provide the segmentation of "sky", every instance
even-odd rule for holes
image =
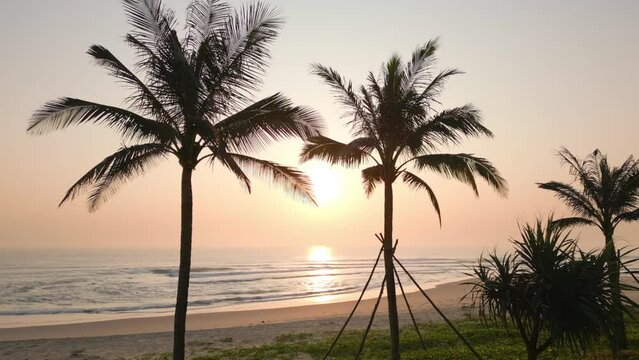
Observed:
[[[439,67],[462,69],[466,73],[451,80],[440,100],[445,108],[471,103],[481,109],[486,125],[496,134],[494,139],[473,139],[447,151],[474,153],[492,160],[509,182],[510,194],[505,200],[483,185],[478,199],[468,187],[426,172],[422,174],[435,190],[441,204],[443,223],[441,229],[425,193],[414,193],[398,182],[395,187],[395,234],[400,240],[400,253],[425,256],[447,254],[478,255],[480,251],[507,247],[509,239],[517,235],[517,224],[554,212],[557,217],[570,214],[550,193],[537,189],[535,182],[553,180],[570,181],[567,169],[561,167],[555,152],[563,145],[581,157],[599,147],[616,164],[637,151],[639,76],[639,1],[547,1],[525,2],[497,1],[310,1],[288,0],[270,2],[283,11],[287,23],[272,48],[272,62],[256,99],[281,91],[296,102],[315,108],[327,122],[327,135],[347,142],[349,135],[341,109],[326,86],[310,73],[310,64],[315,62],[334,67],[359,85],[395,51],[407,59],[414,47],[436,37],[440,37]],[[82,126],[38,137],[25,134],[30,113],[46,102],[65,95],[120,106],[128,92],[91,61],[86,51],[91,44],[104,45],[130,66],[136,59],[122,40],[129,28],[119,1],[56,1],[16,1],[3,4],[0,20],[0,106],[2,117],[0,164],[0,248],[177,248],[179,241],[179,165],[172,159],[123,187],[117,195],[95,213],[89,213],[82,198],[58,209],[57,205],[67,188],[89,168],[119,147],[121,141],[114,131],[93,126]],[[296,252],[318,244],[333,247],[333,255],[372,250],[378,246],[372,234],[383,230],[383,195],[380,191],[366,199],[357,169],[330,168],[322,163],[308,163],[300,167],[325,182],[319,208],[301,203],[257,178],[250,196],[222,167],[199,166],[194,177],[194,249],[283,249]],[[302,142],[291,141],[268,148],[261,157],[296,166]],[[616,234],[619,244],[639,246],[639,225],[622,225]],[[576,230],[585,247],[600,245],[602,238],[596,231]],[[186,0],[164,1],[184,20]]]

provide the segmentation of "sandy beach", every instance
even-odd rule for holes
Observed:
[[[126,359],[170,351],[172,342],[172,316],[134,318],[85,323],[0,329],[0,356],[4,359]],[[281,308],[190,314],[187,321],[187,353],[191,356],[207,353],[210,349],[232,346],[253,346],[272,341],[282,333],[301,332],[321,335],[328,331],[337,331],[354,305],[354,301],[332,303]],[[461,281],[443,284],[426,291],[446,315],[453,319],[464,317],[470,313],[469,300],[459,301],[470,288]],[[409,293],[407,297],[419,321],[442,321],[420,293]],[[360,305],[349,328],[360,328],[365,326],[374,304],[375,299],[366,299]],[[381,303],[374,326],[384,326],[387,318],[385,301]],[[410,319],[403,299],[399,297],[400,322],[407,326]]]

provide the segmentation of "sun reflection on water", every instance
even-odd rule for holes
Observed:
[[[306,285],[307,285],[308,291],[312,292],[316,294],[321,294],[325,292],[329,292],[334,289],[335,285],[335,275],[331,270],[327,269],[316,269],[311,272],[309,280]],[[330,301],[336,297],[333,295],[327,294],[325,295],[320,295],[316,296],[311,299],[313,302],[322,303]]]
[[[328,268],[318,268],[311,271],[309,279],[306,285],[308,291],[316,294],[320,294],[333,291],[337,285],[336,278],[337,276],[333,270]],[[330,247],[324,246],[313,246],[309,248],[307,257],[308,261],[316,265],[327,265],[333,261],[332,250]],[[319,295],[312,298],[311,301],[318,303],[323,303],[331,301],[337,296],[326,293],[325,295]]]

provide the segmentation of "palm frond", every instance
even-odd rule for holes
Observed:
[[[59,205],[72,200],[93,185],[93,190],[89,197],[89,207],[91,211],[95,210],[110,196],[116,192],[118,183],[120,183],[144,172],[147,167],[168,154],[167,148],[164,144],[149,143],[120,148],[117,152],[107,157],[90,170],[71,186],[61,201]]]
[[[611,212],[617,214],[631,211],[639,206],[639,161],[635,161],[634,157],[631,154],[619,168],[613,169],[611,176],[613,179],[613,185],[610,197]]]
[[[244,187],[248,193],[251,193],[251,182],[249,178],[234,158],[223,149],[211,149],[214,155],[215,156],[210,157],[209,161],[212,166],[216,160],[220,161],[224,167],[228,169],[234,174]]]
[[[506,182],[497,169],[488,160],[468,154],[461,153],[459,154],[431,154],[419,156],[409,160],[409,162],[414,162],[418,169],[428,169],[443,175],[449,178],[454,178],[461,182],[470,186],[478,197],[478,190],[474,176],[479,176],[491,187],[504,197],[508,190]]]
[[[639,208],[617,215],[616,217],[613,221],[613,224],[616,225],[619,223],[623,221],[630,222],[635,221],[639,221]]]
[[[377,116],[378,109],[378,105],[373,98],[369,90],[365,85],[360,86],[361,100],[361,109],[362,117],[365,117],[360,122],[360,129],[354,129],[355,136],[359,136],[363,131],[368,130],[369,134],[375,133],[372,128],[376,120]],[[353,124],[354,119],[348,123]]]
[[[349,123],[354,127],[360,125],[362,119],[366,113],[363,107],[362,100],[354,91],[352,82],[343,77],[337,70],[317,63],[312,64],[312,74],[319,76],[332,90],[339,104],[349,109],[344,115],[344,117],[352,117],[352,119]]]
[[[135,138],[150,138],[162,142],[171,141],[176,135],[176,130],[167,124],[146,118],[127,110],[111,106],[95,103],[73,98],[63,98],[47,103],[34,113],[29,123],[27,131],[37,135],[45,134],[54,130],[60,130],[76,124],[93,123],[113,128],[126,137]]]
[[[182,91],[188,86],[190,91],[199,87],[194,83],[192,75],[190,84],[186,86],[182,80],[183,73],[188,76],[192,74],[191,70],[187,69],[186,58],[177,36],[173,33],[157,44],[147,44],[130,33],[125,36],[126,43],[134,49],[138,60],[135,65],[137,70],[145,73],[145,82],[150,90],[160,102],[174,123],[178,123],[183,120],[184,114],[182,107],[185,99]]]
[[[382,97],[378,99],[382,104],[387,102],[390,103],[399,100],[403,92],[404,86],[404,79],[403,75],[404,69],[404,64],[399,54],[395,53],[382,65],[380,72],[380,77],[384,82]]]
[[[579,159],[566,148],[562,147],[557,153],[557,155],[560,159],[563,165],[568,165],[570,169],[569,170],[572,175],[577,175],[582,172],[582,163],[580,159]]]
[[[129,24],[135,29],[133,35],[149,46],[153,46],[164,37],[167,36],[175,25],[175,19],[172,11],[164,7],[161,0],[122,0]]]
[[[278,93],[257,102],[213,125],[212,130],[214,134],[201,134],[205,139],[214,136],[222,136],[233,151],[252,151],[263,148],[272,142],[294,137],[305,139],[318,136],[323,126],[322,120],[315,111],[307,107],[293,106],[291,100]]]
[[[463,74],[463,71],[456,69],[447,69],[439,72],[430,82],[424,89],[421,93],[419,97],[420,101],[423,106],[430,108],[432,103],[436,97],[440,95],[448,78],[456,75]]]
[[[412,173],[407,171],[403,171],[402,180],[411,188],[416,189],[420,189],[425,190],[428,194],[432,204],[438,216],[440,228],[442,224],[440,208],[436,197],[434,192],[430,186],[422,179],[416,175]]]
[[[463,106],[445,110],[440,112],[428,121],[418,126],[415,130],[411,132],[406,141],[412,153],[416,155],[431,149],[435,149],[437,145],[460,144],[463,137],[477,137],[482,135],[490,137],[493,137],[493,133],[482,124],[481,113],[471,103]]]
[[[154,48],[146,44],[131,34],[127,34],[125,37],[125,42],[134,50],[138,60],[135,65],[137,70],[143,70],[149,72],[149,74],[154,74],[161,70],[165,69],[166,67],[162,60],[156,52]],[[153,82],[158,81],[153,77]]]
[[[553,225],[561,228],[565,228],[577,226],[595,226],[599,227],[599,224],[597,222],[590,219],[579,217],[568,217],[559,219],[553,221]]]
[[[272,183],[281,187],[286,191],[295,197],[304,201],[308,201],[317,205],[313,194],[311,181],[304,173],[296,169],[265,160],[258,159],[250,156],[234,153],[227,154],[236,161],[239,166],[253,172],[256,176],[269,178]]]
[[[370,154],[374,150],[379,148],[379,143],[377,139],[369,137],[359,137],[354,139],[350,142],[348,144],[349,147],[355,148]]]
[[[367,85],[368,91],[370,94],[372,100],[378,104],[377,108],[383,104],[382,100],[384,99],[384,91],[385,85],[381,85],[380,83],[372,72],[369,72],[367,78],[368,83]],[[381,113],[381,108],[377,110]]]
[[[374,159],[371,154],[366,151],[370,146],[362,141],[362,144],[345,144],[323,136],[317,136],[308,139],[303,148],[300,157],[300,162],[306,162],[315,159],[324,160],[333,165],[339,164],[347,167],[358,166],[363,163],[368,159]]]
[[[597,178],[598,169],[596,165],[593,167],[592,160],[592,156],[599,151],[595,150],[589,157],[589,160],[583,161],[579,159],[563,146],[557,154],[561,161],[562,165],[567,165],[569,168],[569,173],[582,183],[584,194],[589,196],[599,207],[603,206],[603,202],[599,195],[597,190],[600,186],[597,184],[601,181]]]
[[[147,114],[151,114],[164,122],[172,122],[172,117],[153,93],[141,80],[107,49],[101,46],[94,45],[89,48],[88,54],[94,58],[97,64],[107,69],[111,75],[122,81],[129,86],[135,89],[135,93],[128,98],[130,104],[142,110]]]
[[[553,191],[556,197],[560,199],[571,207],[572,210],[583,216],[595,219],[601,223],[603,219],[595,204],[592,204],[590,200],[587,197],[572,186],[561,182],[551,181],[552,182],[541,183],[537,183],[538,187],[542,189]]]
[[[429,71],[434,63],[436,62],[435,53],[439,47],[439,41],[437,38],[428,41],[427,43],[417,48],[413,53],[405,69],[405,82],[404,80],[405,91],[409,89],[418,88],[426,84],[430,80]]]
[[[195,49],[212,36],[217,35],[214,33],[222,27],[230,15],[230,6],[226,3],[219,0],[191,0],[187,8],[187,16],[185,25],[187,32],[185,43],[191,49]]]
[[[224,27],[223,46],[225,57],[221,71],[224,75],[222,79],[235,89],[241,102],[261,85],[265,68],[270,57],[269,45],[276,39],[283,24],[283,20],[280,15],[280,11],[260,1],[243,6],[228,18]]]
[[[374,166],[369,167],[362,170],[362,179],[366,196],[370,197],[375,189],[377,184],[383,182],[384,173],[383,166],[378,164]]]

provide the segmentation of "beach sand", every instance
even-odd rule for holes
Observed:
[[[0,359],[126,359],[171,351],[173,318],[169,316],[158,316],[72,324],[0,329]],[[308,333],[319,336],[331,331],[338,331],[353,307],[354,301],[341,302],[280,308],[189,314],[187,321],[187,356],[207,354],[211,349],[235,346],[254,346],[273,341],[278,335],[295,332]],[[462,318],[470,313],[469,300],[459,301],[470,287],[460,282],[441,284],[426,292],[450,319]],[[407,297],[419,322],[441,321],[441,319],[420,293],[409,293]],[[349,325],[349,329],[365,327],[376,299],[363,300]],[[384,327],[387,322],[387,306],[384,298],[376,316],[375,327]],[[410,319],[403,298],[398,297],[401,326],[410,325]]]

